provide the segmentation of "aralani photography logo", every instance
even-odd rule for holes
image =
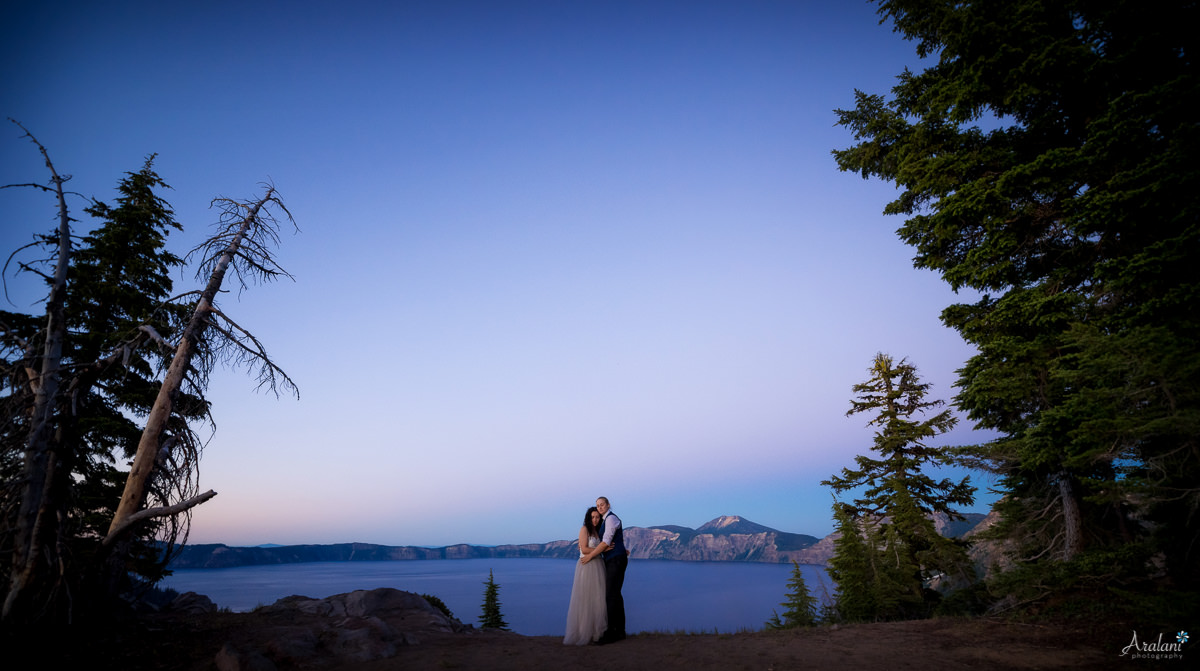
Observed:
[[[1133,659],[1149,659],[1160,660],[1183,659],[1182,653],[1183,645],[1188,642],[1188,634],[1185,630],[1177,632],[1174,641],[1163,641],[1164,636],[1160,631],[1157,640],[1145,641],[1140,641],[1136,631],[1134,631],[1131,643],[1122,649],[1121,656]]]

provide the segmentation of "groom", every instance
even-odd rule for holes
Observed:
[[[622,524],[620,518],[611,512],[609,500],[605,497],[599,497],[596,502],[596,507],[602,517],[600,550],[604,559],[606,576],[606,600],[608,627],[597,643],[604,644],[611,643],[626,639],[624,602],[621,592],[628,561],[628,555],[623,540]]]

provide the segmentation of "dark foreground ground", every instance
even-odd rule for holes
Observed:
[[[44,649],[42,668],[133,669],[318,669],[384,671],[407,669],[586,669],[670,671],[798,669],[850,669],[932,671],[971,669],[1140,669],[1179,668],[1197,660],[1168,661],[1121,656],[1133,633],[1127,624],[1102,623],[1031,624],[984,618],[954,618],[725,635],[640,634],[609,646],[564,647],[557,637],[528,637],[506,632],[472,630],[462,633],[422,633],[414,643],[399,646],[392,657],[364,662],[337,656],[297,659],[264,666],[254,660],[220,660],[222,648],[270,644],[271,624],[256,614],[213,613],[199,616],[144,618],[107,631],[56,637],[59,644]],[[31,639],[13,641],[6,635],[5,657],[15,662],[12,645],[42,647]],[[1143,640],[1158,634],[1158,630],[1138,632]],[[1165,635],[1174,641],[1174,631]]]
[[[511,637],[479,632],[457,640],[439,640],[405,649],[399,657],[359,667],[378,671],[404,669],[646,669],[654,671],[738,670],[851,669],[922,671],[1001,669],[1145,669],[1178,667],[1178,663],[1122,658],[1119,650],[1129,644],[1130,632],[1097,637],[1084,628],[1018,624],[976,619],[944,619],[728,635],[637,635],[615,645],[566,649],[556,637]]]

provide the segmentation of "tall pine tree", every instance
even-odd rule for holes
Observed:
[[[80,453],[77,494],[89,502],[85,525],[75,532],[82,538],[99,539],[113,513],[125,474],[119,466],[133,457],[141,430],[139,420],[146,416],[160,385],[159,376],[171,351],[166,345],[187,313],[187,306],[169,302],[173,291],[171,275],[183,265],[182,260],[165,248],[169,232],[182,229],[169,205],[157,192],[171,188],[154,172],[152,154],[138,173],[128,173],[119,184],[115,207],[97,200],[84,211],[102,223],[84,238],[73,257],[67,313],[71,332],[69,353],[79,367],[74,381],[77,391],[74,441]],[[182,532],[178,519],[169,519],[145,529],[127,570],[152,582],[162,577],[168,557],[163,553]],[[186,419],[200,419],[207,414],[208,406],[202,397],[191,395],[188,400]],[[123,359],[118,367],[105,361],[117,351]],[[170,493],[159,492],[159,500],[170,500]],[[175,464],[178,469],[191,468],[186,464]],[[162,544],[152,543],[157,535]]]
[[[839,111],[840,123],[852,130],[859,144],[835,153],[840,168],[896,183],[901,193],[884,211],[906,217],[898,235],[916,249],[915,265],[937,271],[954,289],[971,288],[980,298],[945,309],[942,318],[978,350],[960,372],[958,404],[978,426],[996,431],[999,437],[968,452],[975,465],[997,473],[1004,492],[996,532],[1008,539],[1017,566],[1032,568],[1080,559],[1092,563],[1098,589],[1117,577],[1157,580],[1167,589],[1200,588],[1200,310],[1200,165],[1200,133],[1192,101],[1200,98],[1196,30],[1200,8],[1187,0],[1082,2],[1071,0],[883,0],[879,12],[928,59],[924,71],[899,73],[890,97],[857,92],[855,109]]]
[[[918,605],[935,596],[927,589],[932,579],[948,572],[966,579],[971,567],[963,547],[938,533],[931,517],[940,513],[951,519],[963,519],[954,506],[972,504],[975,490],[966,477],[957,483],[949,479],[936,480],[921,469],[953,463],[953,455],[949,449],[929,445],[926,441],[951,429],[956,421],[948,409],[924,419],[920,417],[944,404],[938,400],[926,400],[930,384],[920,382],[916,368],[905,360],[897,362],[881,352],[874,359],[869,380],[853,386],[857,396],[846,415],[868,412],[875,414],[867,425],[877,427],[873,449],[881,458],[856,456],[857,469],[844,468],[841,474],[822,482],[837,494],[850,491],[860,492],[845,512],[851,520],[865,519],[882,540],[867,547],[868,558],[887,564],[887,571],[875,570],[872,578],[877,585],[898,579],[895,595],[889,589],[875,596],[893,598],[901,605],[889,617],[919,616],[924,610]],[[882,551],[878,558],[871,553]]]

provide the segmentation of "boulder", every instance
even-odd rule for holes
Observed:
[[[168,609],[177,613],[197,615],[216,612],[218,609],[215,603],[207,596],[188,591],[179,595],[169,604]]]
[[[419,595],[390,588],[354,591],[321,599],[292,595],[257,610],[260,615],[277,624],[264,630],[263,640],[230,642],[223,647],[215,661],[219,669],[268,669],[280,664],[290,666],[336,660],[363,663],[395,656],[401,646],[417,644],[426,636],[467,632],[473,628],[445,615]]]

